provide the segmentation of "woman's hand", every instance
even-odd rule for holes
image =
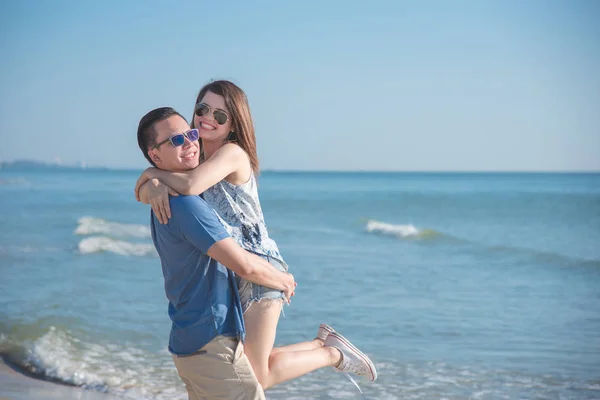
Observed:
[[[169,195],[178,196],[179,194],[169,187],[158,180],[154,178],[146,182],[147,190],[148,203],[150,204],[155,215],[161,224],[167,224],[168,220],[171,216],[169,202]]]
[[[135,196],[137,201],[139,202],[140,200],[139,192],[142,185],[146,183],[149,180],[155,178],[154,174],[152,173],[157,169],[153,167],[149,167],[144,171],[138,179],[136,183],[135,189]]]
[[[295,291],[297,284],[292,274],[288,273],[287,273],[289,280],[288,284],[286,285],[287,289],[283,291],[287,302],[289,305],[291,302],[291,297],[295,296]]]

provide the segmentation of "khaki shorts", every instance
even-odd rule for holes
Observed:
[[[256,377],[250,363],[243,350],[243,344],[236,338],[217,336],[200,350],[188,356],[172,356],[179,375],[185,384],[190,400],[211,399],[252,400],[264,400],[265,398],[263,390]]]

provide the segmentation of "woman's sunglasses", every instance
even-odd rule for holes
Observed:
[[[218,109],[214,109],[208,105],[204,103],[198,103],[195,107],[195,114],[200,117],[207,115],[211,111],[215,120],[219,125],[223,125],[227,122],[228,118],[228,114],[224,111]]]
[[[191,129],[186,132],[173,135],[167,139],[153,146],[152,149],[156,149],[167,142],[171,142],[173,147],[177,147],[182,146],[185,142],[185,137],[192,142],[199,140],[199,133],[198,129]]]

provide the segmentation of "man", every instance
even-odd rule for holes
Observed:
[[[170,201],[171,217],[167,224],[160,224],[153,212],[151,222],[152,238],[161,260],[172,325],[168,346],[179,374],[185,384],[190,400],[211,398],[230,399],[264,399],[264,393],[243,350],[244,326],[234,273],[248,280],[283,291],[288,299],[293,295],[295,283],[292,275],[278,271],[263,259],[242,249],[228,234],[211,208],[198,196],[171,196]],[[138,144],[144,155],[154,166],[168,171],[181,172],[195,168],[199,162],[199,148],[197,131],[191,130],[185,119],[172,108],[165,107],[151,111],[142,118],[138,127]]]

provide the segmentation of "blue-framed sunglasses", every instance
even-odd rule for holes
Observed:
[[[185,132],[173,135],[167,139],[153,146],[151,149],[156,149],[167,142],[171,142],[173,147],[177,147],[182,146],[185,142],[185,137],[192,142],[199,140],[199,133],[198,129],[191,129]]]

